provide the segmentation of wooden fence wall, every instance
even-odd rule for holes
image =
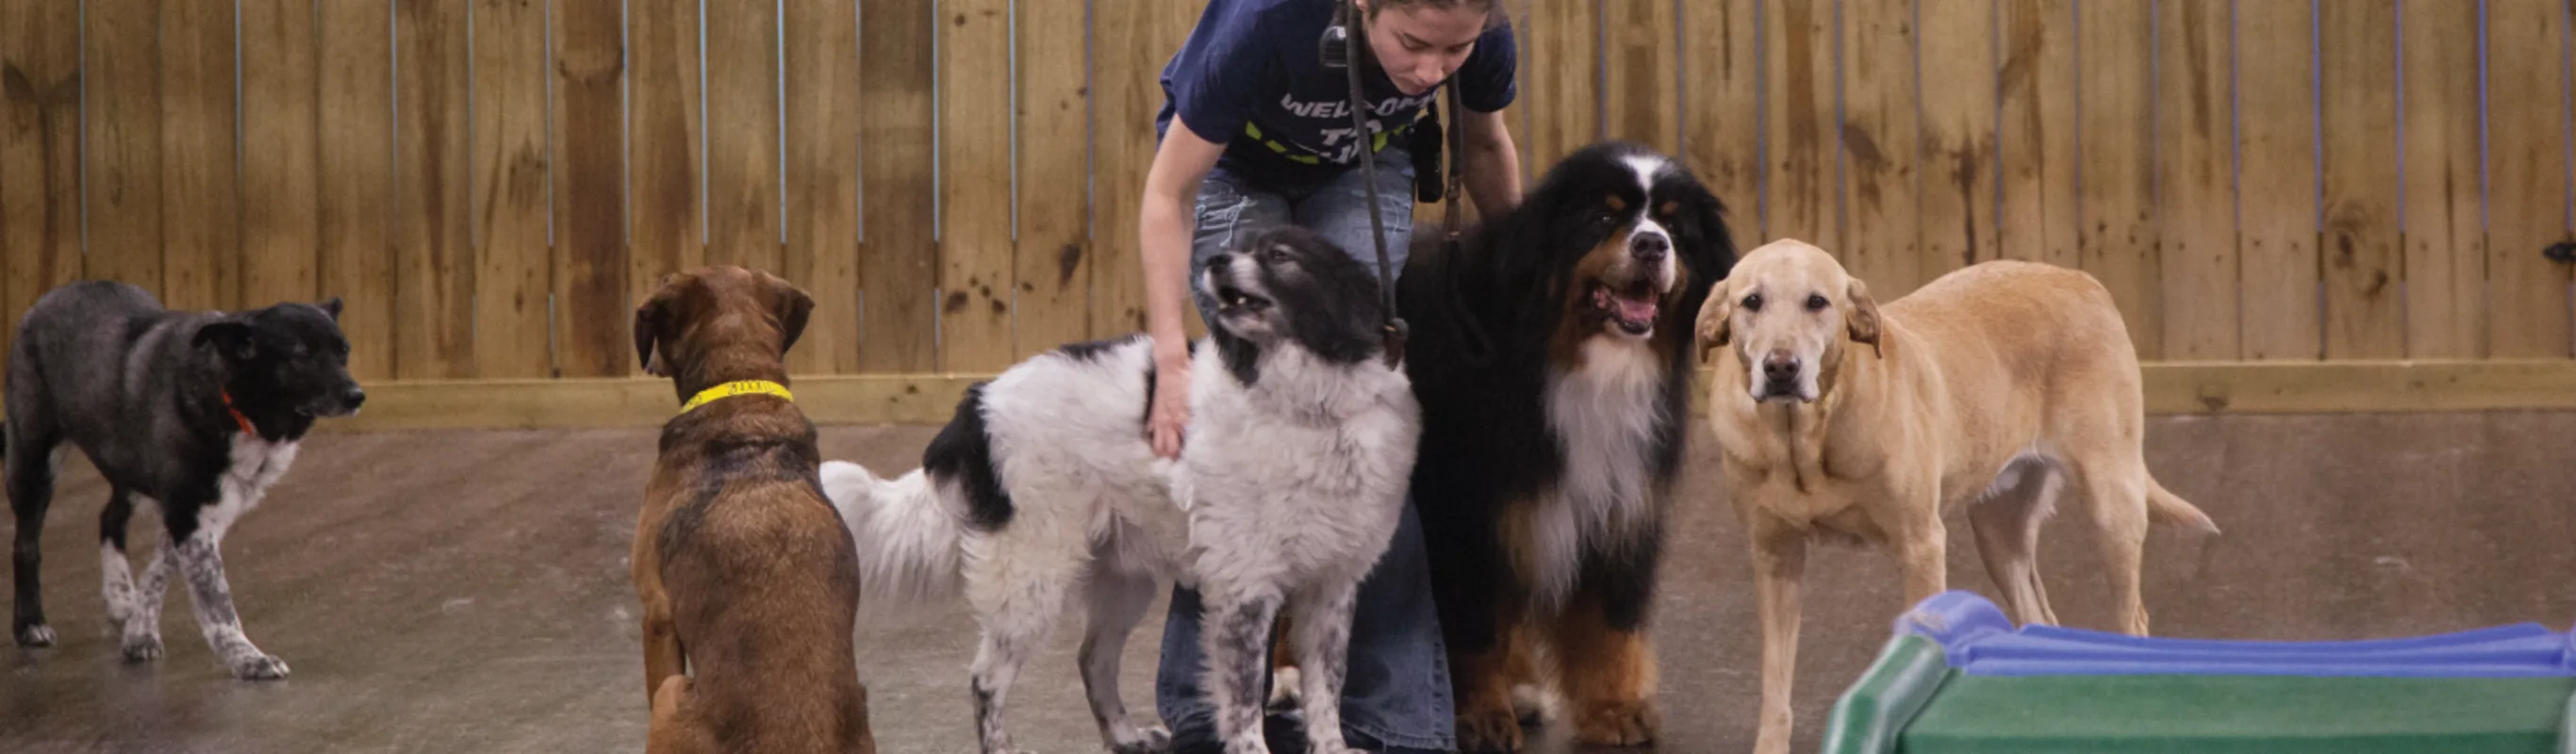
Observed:
[[[0,309],[13,318],[47,287],[82,276],[137,282],[179,307],[232,307],[341,295],[362,378],[424,380],[632,375],[630,306],[666,270],[717,260],[770,268],[808,288],[820,305],[793,361],[800,374],[988,373],[1031,351],[1139,327],[1142,305],[1134,219],[1161,95],[1156,76],[1205,3],[1183,0],[0,0]],[[1530,172],[1593,138],[1638,138],[1682,156],[1723,194],[1744,242],[1796,235],[1835,249],[1887,296],[1975,259],[2022,257],[2089,269],[2111,285],[2148,360],[2566,359],[2571,354],[2570,269],[2543,256],[2571,227],[2570,1],[2500,0],[1503,0],[1522,37],[1521,94],[1509,114]]]

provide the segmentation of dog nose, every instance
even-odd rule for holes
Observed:
[[[366,397],[364,392],[361,388],[351,387],[344,394],[344,399],[349,408],[354,409],[362,405]]]
[[[1223,268],[1230,262],[1231,254],[1224,252],[1220,252],[1209,257],[1205,264],[1206,268],[1217,269]]]
[[[1661,261],[1670,249],[1670,239],[1661,233],[1648,233],[1634,236],[1631,241],[1631,254],[1637,261],[1653,263]]]
[[[1773,352],[1765,357],[1762,364],[1763,372],[1767,379],[1776,382],[1786,382],[1796,378],[1799,370],[1799,361],[1797,357],[1785,352]]]

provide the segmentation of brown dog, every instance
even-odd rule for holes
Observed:
[[[1799,585],[1808,541],[1821,536],[1868,542],[1896,550],[1909,606],[1946,589],[1944,514],[1967,508],[1980,555],[2018,620],[2055,625],[2034,560],[2040,525],[2069,486],[2095,524],[2120,631],[2144,636],[2149,626],[2139,589],[2141,550],[2150,519],[2216,533],[2208,516],[2158,485],[2144,464],[2142,378],[2132,342],[2107,290],[2084,272],[2044,264],[1998,260],[1958,269],[1883,307],[1825,251],[1803,242],[1781,239],[1744,256],[1699,310],[1697,333],[1703,351],[1725,349],[1737,358],[1717,360],[1709,402],[1723,482],[1750,535],[1763,639],[1762,694],[1756,752],[1782,754],[1790,750],[1790,699],[1800,611]],[[2033,495],[2008,495],[2026,474],[2035,476]]]
[[[634,541],[633,574],[643,607],[644,679],[652,714],[646,749],[651,752],[874,752],[852,641],[860,588],[853,540],[820,488],[815,430],[788,395],[783,357],[801,333],[813,303],[807,295],[778,277],[734,267],[709,267],[668,278],[660,291],[634,311],[635,346],[649,373],[670,377],[685,407],[665,425]]]

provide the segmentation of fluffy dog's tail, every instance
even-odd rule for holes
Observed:
[[[854,537],[861,572],[863,613],[951,597],[961,592],[959,521],[940,500],[934,485],[924,472],[918,469],[892,480],[882,480],[858,464],[827,460],[819,469],[823,489]]]
[[[2181,526],[2211,534],[2219,534],[2219,529],[2211,518],[2198,508],[2166,489],[2159,483],[2150,478],[2149,483],[2148,508],[2150,519],[2155,522]]]

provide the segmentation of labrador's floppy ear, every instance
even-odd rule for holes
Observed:
[[[1883,342],[1882,326],[1876,302],[1870,297],[1865,284],[1858,278],[1848,279],[1846,290],[1848,309],[1845,315],[1849,337],[1855,342],[1869,344],[1876,356],[1883,359],[1887,350]]]
[[[783,278],[763,271],[760,276],[772,300],[772,304],[782,329],[781,355],[786,354],[799,339],[809,320],[814,303],[808,294]]]
[[[1695,322],[1695,336],[1697,351],[1693,361],[1703,363],[1713,348],[1727,345],[1731,339],[1731,317],[1734,299],[1724,279],[1713,284],[1697,315]]]

